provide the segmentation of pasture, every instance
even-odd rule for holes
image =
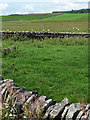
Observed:
[[[88,98],[88,38],[82,37],[71,37],[69,38],[65,37],[64,39],[60,38],[48,39],[47,37],[43,40],[37,40],[25,38],[20,37],[17,41],[17,36],[14,36],[14,38],[3,39],[2,42],[2,74],[4,78],[9,78],[15,80],[15,83],[20,87],[24,87],[28,89],[29,90],[38,91],[41,95],[45,95],[49,98],[54,99],[58,102],[65,98],[66,97],[69,99],[70,103],[77,102],[83,98],[85,95],[87,100]],[[19,31],[39,31],[60,32],[88,32],[88,14],[78,14],[74,16],[74,14],[63,14],[61,15],[47,15],[42,17],[38,15],[38,17],[30,15],[27,15],[23,17],[22,16],[18,17],[9,16],[5,17],[3,15],[2,22],[2,30]]]
[[[74,102],[78,102],[83,96],[87,96],[85,97],[88,98],[88,51],[87,53],[88,49],[87,43],[88,45],[88,39],[86,38],[80,38],[76,37],[74,38],[54,39],[50,39],[46,38],[43,40],[30,40],[22,38],[21,38],[17,41],[13,39],[6,39],[2,41],[3,46],[2,51],[3,62],[2,67],[2,73],[5,79],[6,78],[10,78],[14,80],[16,84],[20,87],[24,87],[30,90],[38,91],[41,95],[45,95],[49,98],[55,99],[58,102],[62,100],[63,98],[67,97],[71,103]]]
[[[53,14],[47,15],[26,15],[26,18],[25,15],[20,16],[22,17],[14,16],[3,16],[2,18],[3,22],[2,26],[2,30],[19,31],[47,31],[49,30],[51,32],[88,32],[88,14],[87,13],[83,14],[70,14],[54,15]]]
[[[12,15],[6,16],[2,16],[2,21],[12,21],[21,20],[19,21],[26,20],[35,20],[42,19],[50,17],[57,15],[58,14],[38,14],[40,15],[37,14],[33,15],[35,14],[31,14],[29,15]]]

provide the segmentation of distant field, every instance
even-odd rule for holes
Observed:
[[[35,20],[42,19],[50,17],[55,16],[55,14],[34,14],[36,15],[33,14],[31,15],[12,15],[6,16],[2,16],[2,21],[12,21],[21,20],[19,21],[26,20]]]
[[[85,14],[69,14],[55,15],[57,16],[49,14],[47,15],[25,15],[20,17],[22,18],[18,18],[15,16],[5,16],[5,19],[3,16],[2,29],[4,30],[19,31],[40,31],[45,30],[43,31],[48,31],[48,28],[50,32],[88,32],[88,15],[87,13]],[[8,21],[3,21],[5,20],[10,20]],[[80,30],[75,29],[77,28]],[[20,20],[17,20],[18,19]]]
[[[41,31],[45,30],[43,31],[48,31],[48,28],[50,32],[84,32],[88,32],[88,22],[82,21],[84,22],[76,21],[10,21],[8,22],[3,22],[2,27],[3,30],[18,31]],[[79,28],[79,31],[76,29],[76,27]]]
[[[88,13],[83,13],[81,14],[65,14],[59,15],[55,14],[57,15],[53,14],[37,14],[33,15],[35,14],[27,15],[16,15],[2,16],[2,21],[11,21],[15,20],[13,21],[22,20],[51,20],[55,21],[53,20],[66,21],[88,21]]]
[[[64,14],[56,16],[50,17],[52,18],[46,18],[42,20],[51,20],[55,21],[53,20],[66,21],[88,21],[88,13],[84,13],[80,14]]]

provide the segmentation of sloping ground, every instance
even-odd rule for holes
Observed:
[[[85,14],[64,14],[56,16],[50,17],[52,18],[46,18],[42,20],[53,20],[66,21],[88,21],[88,13],[83,13]]]
[[[2,21],[9,21],[22,20],[36,20],[40,19],[47,18],[58,15],[59,14],[30,14],[26,15],[12,15],[6,16],[2,16]]]

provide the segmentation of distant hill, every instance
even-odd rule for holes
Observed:
[[[65,11],[54,11],[51,13],[90,13],[90,9],[79,9],[81,10],[77,10]]]

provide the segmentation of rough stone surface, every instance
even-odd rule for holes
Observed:
[[[50,114],[49,118],[52,119],[59,119],[61,116],[62,111],[63,112],[65,106],[69,104],[69,102],[67,98],[65,98],[65,99],[55,105],[54,108],[50,113]]]
[[[86,110],[90,109],[90,104],[87,104],[86,109]]]
[[[69,109],[66,116],[66,120],[72,119],[76,119],[77,116],[80,111],[81,107],[80,103],[74,103],[70,105],[69,108]]]
[[[88,120],[90,120],[90,110],[88,110]]]
[[[49,99],[47,100],[43,103],[43,107],[42,108],[46,111],[48,107],[55,104],[57,102],[51,99]]]
[[[69,108],[69,106],[66,106],[61,116],[61,120],[65,119],[67,113]]]
[[[57,101],[50,99],[49,100],[46,96],[42,96],[38,97],[38,92],[36,91],[28,91],[24,88],[22,88],[16,87],[18,86],[14,84],[13,80],[7,79],[3,80],[2,78],[0,81],[0,118],[2,114],[1,110],[2,104],[1,100],[2,96],[3,95],[6,101],[7,104],[11,98],[10,99],[10,94],[14,99],[14,100],[11,111],[14,113],[12,115],[10,112],[10,117],[12,117],[13,118],[16,114],[18,118],[20,117],[19,115],[24,112],[23,111],[22,108],[24,108],[24,105],[30,105],[30,109],[31,111],[35,109],[37,113],[42,111],[43,116],[42,119],[55,120],[86,120],[88,116],[88,120],[90,120],[90,104],[86,105],[85,104],[85,108],[84,110],[80,103],[74,103],[70,105],[68,99],[66,98],[60,102],[58,103],[55,102]],[[26,116],[23,116],[23,118],[26,118]]]
[[[65,36],[70,37],[76,37],[74,36],[78,37],[76,36],[81,37],[79,36],[84,37],[85,37],[89,38],[90,36],[90,34],[88,33],[73,33],[65,32],[67,33],[61,32],[62,33],[57,32],[59,33],[55,32],[36,32],[32,31],[34,32],[31,32],[27,31],[29,32],[23,31],[0,31],[1,34],[2,32],[2,39],[3,37],[6,38],[4,37],[8,38],[9,36],[9,38],[13,36],[14,36],[14,34],[18,36],[19,35],[20,36],[24,36],[22,37],[26,36],[30,39],[38,39],[36,40],[40,39],[38,40],[43,39],[46,37],[51,38],[64,38]]]
[[[83,115],[81,118],[81,120],[87,120],[88,119],[88,115]]]
[[[47,98],[46,96],[40,96],[39,99],[39,101],[44,102],[48,99]]]
[[[49,107],[46,111],[43,117],[43,119],[47,119],[48,118],[50,113],[54,108],[55,105],[53,105]]]
[[[76,118],[76,119],[80,119],[82,117],[83,113],[83,111],[80,111]]]

